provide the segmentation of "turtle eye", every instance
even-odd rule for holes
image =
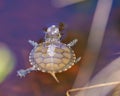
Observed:
[[[47,29],[47,27],[43,27],[43,29],[42,30],[46,32],[47,32],[48,27]]]
[[[64,29],[64,23],[60,22],[59,25],[59,31],[63,31]]]

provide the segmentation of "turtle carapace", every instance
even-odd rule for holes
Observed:
[[[49,27],[48,27],[45,33],[45,41],[41,43],[37,44],[39,43],[29,40],[28,42],[34,47],[30,53],[29,58],[30,64],[33,66],[25,70],[22,69],[18,71],[17,72],[20,77],[24,77],[26,74],[31,72],[32,71],[40,71],[49,73],[54,77],[57,82],[59,82],[59,81],[56,76],[55,73],[59,73],[67,70],[70,68],[76,63],[80,60],[80,57],[76,58],[75,54],[71,47],[75,45],[76,44],[78,40],[76,39],[75,39],[71,42],[68,44],[62,43],[60,40],[61,36],[60,32],[59,27],[58,27],[54,25],[53,25]]]

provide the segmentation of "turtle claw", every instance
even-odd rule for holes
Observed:
[[[78,41],[78,39],[75,39],[68,44],[66,45],[69,47],[71,47],[75,45]]]
[[[37,47],[38,43],[34,41],[30,40],[27,41],[31,44],[31,45],[35,47],[36,45]]]
[[[26,70],[20,69],[22,70],[17,71],[17,76],[24,77],[25,77],[26,73],[27,74]]]

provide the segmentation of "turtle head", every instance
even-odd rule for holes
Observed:
[[[52,42],[60,41],[61,36],[59,28],[54,25],[53,25],[49,27],[48,27],[46,31],[45,37],[45,41]]]

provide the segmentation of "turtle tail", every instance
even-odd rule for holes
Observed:
[[[55,79],[58,84],[59,82],[59,81],[54,72],[50,72],[50,73],[54,79]]]

